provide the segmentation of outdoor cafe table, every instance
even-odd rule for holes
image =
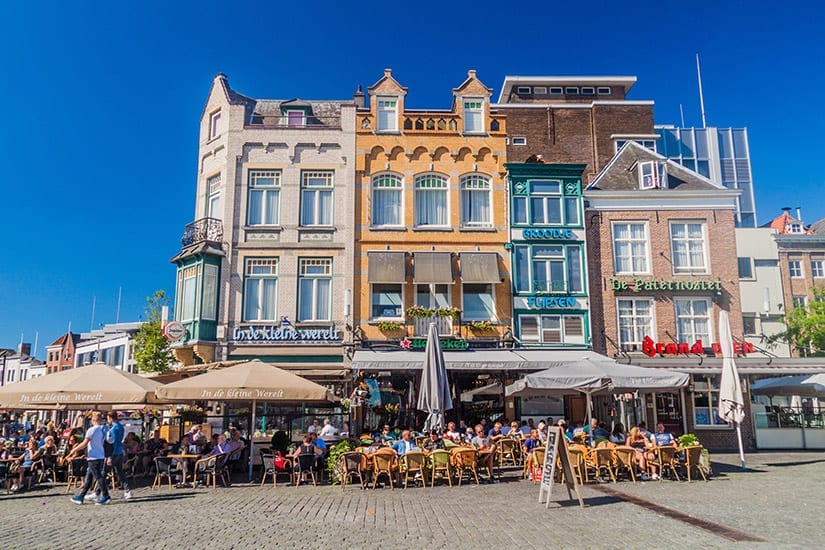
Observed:
[[[196,454],[180,453],[182,454],[170,454],[166,455],[167,457],[178,461],[181,466],[182,477],[181,480],[181,484],[185,484],[189,473],[189,463],[201,458],[201,456]],[[195,481],[193,478],[193,482]]]

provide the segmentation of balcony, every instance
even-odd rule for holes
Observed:
[[[430,323],[434,322],[438,331],[439,336],[453,336],[453,318],[448,316],[442,316],[434,315],[427,317],[417,317],[413,319],[414,335],[416,337],[426,337],[428,333]]]
[[[194,244],[204,242],[222,243],[223,239],[223,229],[221,220],[214,218],[202,218],[186,225],[181,241],[184,247]]]
[[[463,121],[458,114],[447,112],[440,112],[436,113],[428,112],[415,113],[406,111],[401,117],[401,131],[406,135],[419,134],[460,134],[463,130]],[[486,122],[486,132],[492,134],[499,134],[504,135],[506,131],[505,123],[506,119],[503,115],[491,114]],[[361,113],[357,116],[360,131],[372,132],[376,127],[375,117],[370,113]]]

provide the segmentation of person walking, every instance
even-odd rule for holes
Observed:
[[[104,443],[107,431],[103,423],[101,411],[92,411],[92,426],[86,432],[84,440],[74,447],[67,458],[70,462],[82,449],[87,449],[87,471],[84,484],[79,494],[72,497],[71,501],[75,504],[83,504],[86,494],[90,491],[93,481],[97,482],[98,487],[101,491],[101,496],[95,504],[100,505],[108,504],[111,500],[104,474],[105,460],[105,452]]]
[[[124,471],[123,466],[125,455],[123,443],[124,435],[124,429],[118,420],[118,412],[113,410],[107,413],[107,417],[108,429],[106,437],[106,442],[112,445],[111,457],[107,458],[107,466],[111,467],[122,484],[123,490],[123,494],[122,499],[127,500],[131,499],[131,489]]]

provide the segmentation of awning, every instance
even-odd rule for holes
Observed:
[[[368,252],[368,283],[406,283],[406,253],[402,251],[381,251],[379,252]]]
[[[472,371],[508,370],[520,370],[528,367],[527,362],[519,355],[511,350],[490,350],[482,349],[478,350],[452,352],[448,351],[444,352],[446,367],[449,371],[463,370]],[[356,350],[352,360],[352,369],[357,370],[422,370],[425,354],[421,352],[411,351],[388,351]]]
[[[454,284],[452,268],[452,253],[448,252],[414,252],[414,282],[424,284]]]
[[[461,278],[464,283],[500,283],[501,279],[498,267],[498,254],[494,252],[462,252],[459,256],[460,260]]]
[[[763,357],[753,357],[735,358],[740,375],[766,375],[779,376],[801,374],[812,374],[825,372],[825,358],[771,358]],[[646,357],[642,358],[634,357],[628,361],[632,364],[647,367],[660,369],[675,370],[691,374],[719,375],[722,370],[722,359],[714,357],[683,357],[664,358],[660,357],[650,358]],[[618,358],[618,362],[626,362],[626,359]]]

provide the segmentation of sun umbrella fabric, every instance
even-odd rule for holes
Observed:
[[[91,407],[102,405],[120,404],[124,405],[152,403],[156,402],[155,391],[162,385],[150,379],[102,364],[86,365],[16,383],[0,388],[0,406],[11,408],[37,409],[43,407],[52,409],[56,405],[63,405],[73,408],[80,406]]]
[[[721,311],[719,317],[720,345],[722,353],[722,370],[719,395],[719,417],[729,423],[741,424],[745,417],[744,406],[744,401],[739,374],[735,363],[732,337],[727,311]]]
[[[441,431],[444,426],[444,411],[452,409],[453,405],[448,384],[445,361],[441,348],[435,323],[430,323],[427,340],[418,403],[417,408],[428,413],[424,426],[424,431],[437,430]]]
[[[779,396],[789,396],[814,397],[825,398],[825,372],[811,375],[802,375],[762,379],[752,384],[751,389],[753,393],[758,395]]]

